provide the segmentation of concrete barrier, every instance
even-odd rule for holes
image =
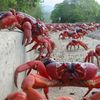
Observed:
[[[24,59],[26,59],[25,54],[25,49],[23,45],[22,47],[22,42],[23,34],[20,32],[15,31],[1,30],[0,33],[0,100],[4,100],[4,99],[7,95],[13,91],[17,90],[16,89],[14,85],[13,79],[13,75],[16,68],[17,67],[21,64],[25,63],[26,60]],[[25,73],[21,74],[18,80],[21,80],[23,78],[24,74]],[[18,81],[19,85],[21,82],[22,81]],[[20,86],[19,87],[20,89]]]

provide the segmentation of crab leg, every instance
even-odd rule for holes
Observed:
[[[14,76],[14,82],[17,88],[17,81],[18,73],[29,69],[33,69],[38,71],[40,75],[49,79],[50,79],[49,75],[47,73],[46,69],[44,65],[41,61],[35,60],[36,61],[31,61],[19,66],[16,70]],[[48,98],[47,94],[48,92],[48,87],[45,87],[44,90],[45,93]]]
[[[86,81],[85,84],[88,88],[89,89],[85,95],[84,94],[84,98],[93,88],[100,88],[100,76],[95,77],[94,79]]]
[[[97,60],[97,64],[99,67],[99,58],[97,54],[95,52],[94,56],[95,56]]]
[[[40,75],[45,77],[49,79],[50,79],[49,75],[47,73],[46,69],[44,65],[41,61],[36,60],[32,61],[31,61],[21,65],[18,67],[17,68],[14,75],[14,82],[17,88],[17,81],[18,73],[21,72],[22,72],[29,69],[33,69],[38,71]]]
[[[32,28],[32,24],[31,26],[30,22],[25,22],[22,27],[24,32],[24,37],[22,43],[23,44],[27,45],[28,44],[31,42],[32,32],[31,33]],[[25,42],[26,42],[26,43],[25,44]]]
[[[48,94],[47,96],[48,90],[47,92],[48,87],[50,87],[51,85],[51,87],[57,84],[58,81],[50,81],[50,80],[39,75],[36,75],[30,74],[26,77],[25,77],[22,83],[22,86],[21,86],[24,92],[28,95],[30,96],[27,98],[31,98],[29,97],[34,98],[33,95],[34,97],[33,91],[32,93],[33,88],[44,88],[45,89],[44,92],[47,99],[48,99]],[[30,99],[28,100],[32,100],[34,99]],[[31,93],[31,97],[30,95]]]
[[[40,44],[36,43],[35,44],[30,50],[26,51],[29,52],[37,48],[39,45]]]
[[[87,44],[85,44],[80,41],[79,40],[79,44],[86,50],[89,48],[85,45]]]
[[[35,89],[30,89],[27,94],[25,92],[19,92],[18,90],[17,92],[14,92],[10,94],[4,100],[47,100],[46,98],[37,91]],[[74,100],[74,99],[68,96],[60,96],[56,98],[56,100]],[[28,95],[27,94],[28,94]],[[32,95],[33,94],[33,95]],[[50,99],[51,100],[51,99]],[[95,100],[96,100],[96,99]]]
[[[4,100],[47,100],[45,96],[41,95],[36,89],[30,88],[28,89],[24,92],[18,92],[20,91],[14,92],[12,93],[7,96]]]

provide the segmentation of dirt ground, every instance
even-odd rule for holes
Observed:
[[[94,50],[96,45],[99,44],[100,44],[100,37],[99,39],[100,34],[99,31],[95,31],[97,32],[89,33],[88,37],[86,36],[82,39],[78,39],[84,42],[88,47],[89,49],[87,51],[83,49],[85,48],[81,47],[79,49],[75,48],[77,49],[73,49],[70,51],[71,50],[66,50],[66,45],[72,40],[68,39],[64,40],[59,40],[58,35],[59,37],[59,32],[54,33],[50,33],[50,38],[51,36],[52,40],[54,40],[56,44],[56,47],[52,55],[52,58],[54,58],[58,61],[65,62],[84,62],[84,59],[87,54],[88,51],[93,50]],[[49,92],[49,96],[50,100],[56,100],[57,95],[58,96],[62,96],[62,95],[66,96],[70,96],[74,98],[74,100],[81,100],[83,95],[87,92],[88,89],[87,88],[73,87],[62,87],[61,90],[58,86],[57,88],[50,88]],[[96,58],[94,63],[96,64]],[[92,90],[95,91],[95,89]],[[92,93],[88,94],[91,95],[91,94]]]

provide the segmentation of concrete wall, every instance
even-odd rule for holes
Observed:
[[[4,100],[5,96],[6,96],[13,91],[17,90],[16,89],[14,85],[13,79],[13,75],[16,68],[17,67],[21,64],[23,64],[26,60],[25,53],[25,49],[23,45],[22,47],[22,42],[23,34],[20,32],[15,31],[1,30],[0,33],[0,100]],[[24,73],[22,73],[18,79],[18,80],[23,80],[22,79],[24,75]],[[19,85],[21,82],[19,81]],[[20,89],[20,86],[19,87]]]

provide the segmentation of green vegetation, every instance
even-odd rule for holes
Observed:
[[[94,0],[65,0],[61,3],[56,5],[54,9],[51,14],[51,18],[52,22],[57,23],[62,22],[60,23],[65,23],[65,22],[69,23],[70,21],[70,23],[79,22],[91,22],[95,21],[96,22],[100,22],[100,5]],[[11,8],[13,8],[17,10],[17,11],[21,11],[29,14],[36,18],[41,18],[39,19],[44,20],[44,16],[46,16],[46,18],[49,18],[45,12],[44,14],[41,8],[42,8],[42,7],[40,3],[43,0],[0,0],[0,11],[7,11]],[[49,13],[48,15],[50,15]]]
[[[21,11],[29,14],[36,18],[41,18],[39,19],[43,18],[43,14],[41,9],[40,0],[0,0],[0,11],[7,11],[11,8],[18,10],[16,11]]]
[[[72,23],[77,22],[92,22],[90,21],[100,22],[100,5],[94,0],[65,0],[61,3],[56,5],[54,9],[51,14],[51,16],[52,22],[56,23],[60,22],[65,23],[63,22],[68,22]]]

